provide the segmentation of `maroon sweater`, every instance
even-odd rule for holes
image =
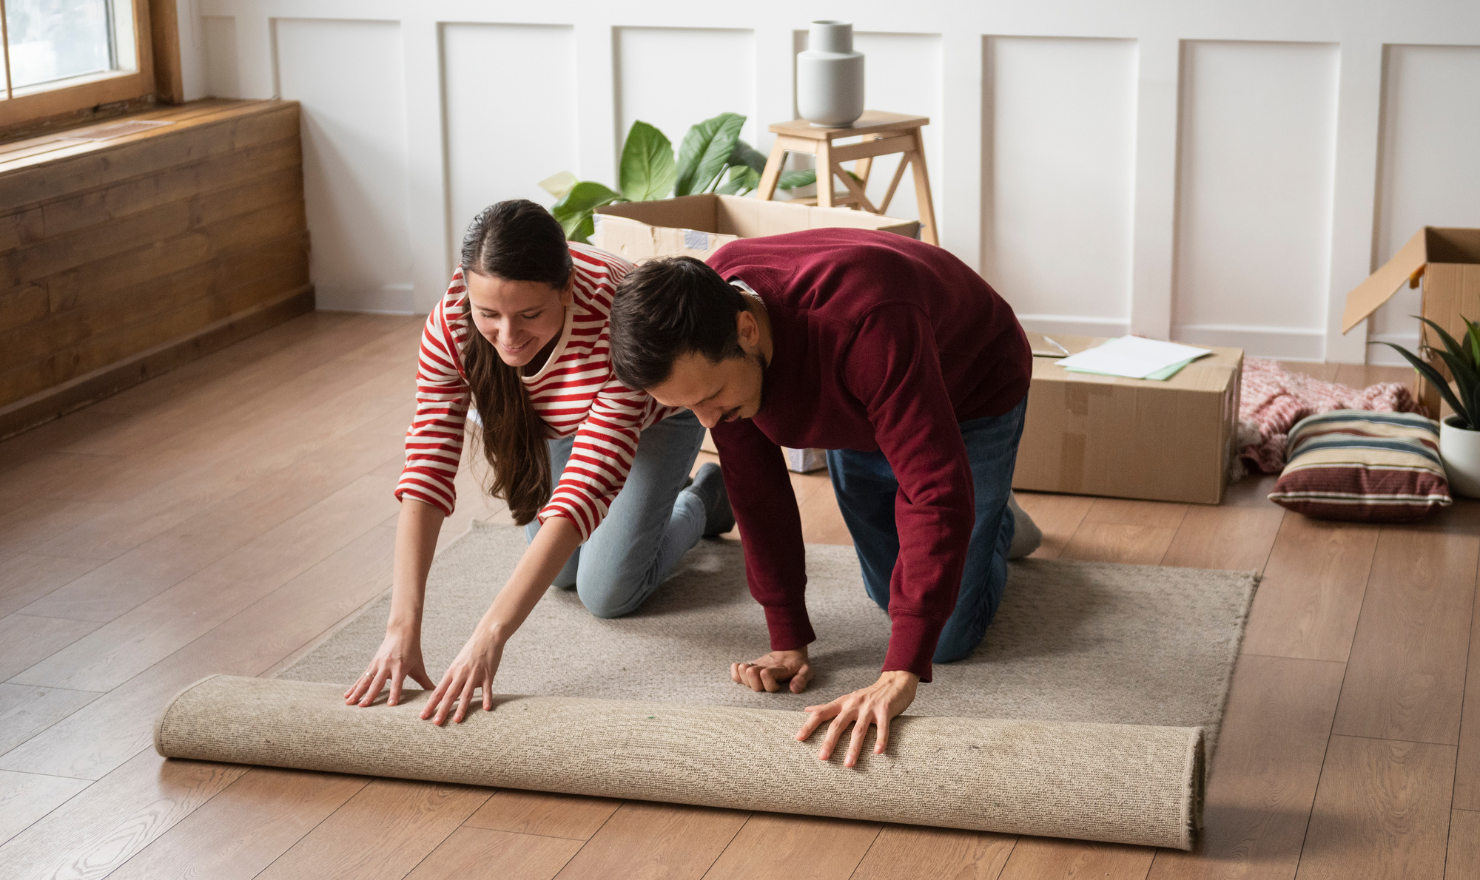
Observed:
[[[888,232],[827,228],[732,242],[719,249],[707,262],[726,279],[744,281],[765,301],[775,348],[764,377],[764,402],[754,418],[722,424],[711,431],[723,462],[726,487],[742,533],[750,590],[765,611],[773,650],[797,649],[816,639],[806,611],[804,553],[799,513],[780,447],[883,451],[900,483],[894,507],[901,549],[890,584],[891,638],[883,670],[908,670],[929,681],[935,644],[955,605],[974,519],[974,488],[958,422],[1008,412],[1026,396],[1031,370],[1031,349],[1009,305],[975,272],[945,250]]]

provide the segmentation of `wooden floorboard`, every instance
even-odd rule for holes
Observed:
[[[0,755],[50,727],[99,697],[102,693],[54,688],[46,688],[0,683]]]
[[[562,880],[602,880],[619,877],[641,877],[645,880],[696,880],[705,874],[735,837],[751,814],[739,811],[629,801],[623,804],[557,875]]]
[[[1480,612],[1472,616],[1456,772],[1453,805],[1457,810],[1480,811]]]
[[[513,834],[588,840],[611,816],[621,804],[620,800],[582,797],[515,790],[498,790],[465,824],[474,827]]]
[[[1379,532],[1378,526],[1318,521],[1292,514],[1283,519],[1251,610],[1243,648],[1247,653],[1346,662],[1355,633]]]
[[[581,841],[495,831],[465,825],[459,828],[422,861],[409,876],[407,880],[467,880],[474,877],[495,876],[501,880],[552,880],[582,846]]]
[[[1060,555],[1064,559],[1132,564],[1157,565],[1170,547],[1187,512],[1188,505],[1114,499],[1096,499]]]
[[[1471,880],[1480,876],[1480,812],[1456,809],[1451,812],[1444,880]]]
[[[1384,526],[1379,536],[1350,658],[1334,730],[1338,734],[1457,745],[1480,547],[1480,533],[1425,526]]]
[[[487,789],[396,780],[372,780],[256,876],[262,880],[285,878],[344,878],[348,880],[400,880],[448,838],[489,796]]]
[[[850,880],[936,880],[941,877],[956,880],[995,880],[1000,874],[1017,841],[1015,836],[954,830],[895,825],[885,825]]]
[[[27,553],[20,553],[0,560],[0,618],[25,607],[101,565],[98,561],[54,557]]]
[[[25,608],[25,613],[109,622],[279,525],[396,456],[385,452],[404,434],[412,409],[405,404],[360,426],[292,465],[257,482],[57,589]]]
[[[1197,853],[1158,851],[1150,876],[1151,880],[1285,880],[1295,875],[1344,674],[1344,664],[1245,654],[1239,659],[1213,761],[1206,795],[1205,830]]]
[[[848,880],[879,834],[881,824],[845,820],[766,813],[753,813],[713,865],[703,876],[707,880],[766,880],[777,877],[807,877],[816,880]]]
[[[7,680],[31,666],[52,656],[98,628],[97,622],[16,613],[0,619],[0,642],[6,645],[4,656],[0,656],[0,681]]]
[[[205,877],[214,880],[251,880],[366,786],[367,778],[268,768],[253,768],[141,851],[110,876],[115,880],[188,880]]]
[[[89,781],[11,771],[0,771],[0,844],[4,844],[88,786]]]
[[[543,794],[159,760],[149,744],[155,714],[176,691],[209,673],[265,675],[283,668],[388,587],[397,506],[391,496],[410,413],[419,319],[318,312],[291,321],[0,444],[0,876],[163,877],[581,877],[1122,878],[1440,877],[1472,876],[1480,839],[1480,675],[1480,617],[1472,614],[1480,540],[1480,505],[1465,502],[1423,525],[1379,528],[1314,522],[1267,502],[1274,475],[1256,475],[1230,486],[1222,506],[1206,506],[1024,493],[1018,499],[1045,534],[1037,556],[1263,571],[1212,767],[1202,847],[1192,854],[1099,844]],[[825,472],[791,477],[808,542],[851,544]],[[473,467],[458,473],[459,507],[438,538],[444,548],[475,519],[509,523],[507,509],[481,494]],[[1389,379],[1401,370],[1308,365],[1306,372],[1356,384]]]
[[[12,880],[49,880],[60,877],[105,877],[247,771],[242,767],[187,761],[168,761],[149,751],[142,753],[42,817],[0,847],[0,876]]]
[[[1000,875],[1001,880],[1046,880],[1050,878],[1095,878],[1099,880],[1138,880],[1147,876],[1156,851],[1152,848],[1045,838],[1023,837],[1015,845]]]
[[[1450,746],[1333,735],[1329,745],[1299,867],[1297,880],[1437,880],[1443,876],[1450,815],[1449,796],[1453,779],[1455,747]]]
[[[28,770],[82,778],[99,778],[150,745],[153,722],[161,707],[178,691],[209,674],[259,675],[377,596],[389,585],[394,523],[388,520],[208,633],[68,717],[0,757],[0,768]]]

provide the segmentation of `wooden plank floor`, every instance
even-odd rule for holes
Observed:
[[[390,494],[400,461],[420,322],[409,318],[321,313],[303,317],[0,445],[0,878],[245,878],[766,878],[1436,878],[1480,877],[1480,616],[1473,614],[1480,549],[1480,505],[1466,502],[1419,526],[1363,527],[1312,522],[1267,503],[1268,478],[1244,480],[1220,508],[1048,495],[1020,496],[1046,534],[1040,556],[1263,571],[1208,790],[1206,836],[1198,853],[277,770],[159,760],[150,746],[150,722],[173,692],[209,672],[261,675],[279,668],[388,585],[396,505]],[[849,542],[825,475],[794,477],[808,541]],[[458,512],[442,533],[444,546],[475,518],[507,521],[504,509],[483,499],[465,469]],[[1323,366],[1311,371],[1350,383],[1406,378],[1401,370]]]

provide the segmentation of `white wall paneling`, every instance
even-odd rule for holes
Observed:
[[[1379,263],[1390,258],[1422,226],[1480,227],[1480,47],[1394,45],[1387,48],[1381,143],[1382,157],[1379,184],[1376,258]],[[1372,338],[1416,347],[1418,339],[1417,323],[1412,317],[1420,312],[1420,291],[1404,288],[1373,317]],[[1369,353],[1373,362],[1404,363],[1398,354],[1385,346],[1373,346]]]
[[[232,17],[207,16],[200,19],[201,35],[204,45],[202,68],[205,94],[220,98],[241,98],[237,49],[236,19]]]
[[[407,232],[408,200],[408,165],[401,28],[396,22],[339,20],[281,19],[276,21],[277,79],[282,97],[302,102],[305,194],[312,245],[311,269],[320,308],[407,312],[413,311],[411,246]]]
[[[552,201],[534,184],[558,170],[614,184],[621,139],[634,118],[653,122],[677,143],[691,124],[726,110],[748,115],[745,137],[765,152],[773,141],[766,126],[794,116],[794,63],[810,20],[850,15],[866,62],[869,107],[930,115],[926,148],[943,244],[999,286],[1032,326],[1237,345],[1256,355],[1348,361],[1390,358],[1361,328],[1343,337],[1338,326],[1345,294],[1421,225],[1480,225],[1480,165],[1471,159],[1480,132],[1480,4],[1458,0],[1375,0],[1362,4],[1277,0],[1191,4],[1174,0],[1047,0],[1034,4],[856,2],[845,9],[812,0],[729,6],[662,0],[631,4],[578,0],[542,5],[486,0],[179,0],[182,62],[188,98],[214,93],[303,99],[314,276],[325,306],[425,311],[444,288],[464,226],[478,207],[514,195]],[[1415,294],[1406,294],[1374,320],[1374,338],[1414,339]],[[891,212],[913,218],[916,203],[907,178]],[[886,186],[893,159],[879,162],[876,196]]]
[[[1129,331],[1131,304],[1137,78],[1137,48],[1134,41],[992,37],[987,40],[984,150],[981,272],[1015,308],[1024,326],[1035,331],[1117,336]]]
[[[865,94],[867,107],[929,117],[932,123],[923,129],[927,169],[930,173],[932,194],[945,191],[946,181],[941,161],[942,53],[940,36],[935,34],[892,33],[863,31],[855,33],[854,47],[865,54]],[[889,215],[909,220],[920,219],[912,174],[906,172],[888,209]],[[881,201],[901,158],[893,155],[877,158],[871,171],[868,192],[877,205]],[[943,237],[951,235],[943,223],[937,206],[937,223],[941,225]],[[950,238],[942,237],[942,245],[950,246]]]
[[[1339,52],[1335,44],[1226,41],[1193,41],[1183,46],[1180,166],[1172,336],[1193,343],[1218,344],[1234,338],[1247,339],[1255,353],[1300,359],[1321,359],[1324,349],[1334,166]]]
[[[463,232],[479,210],[502,199],[520,197],[548,204],[550,199],[537,182],[560,171],[579,171],[575,36],[570,26],[444,24],[442,45],[445,91],[449,242],[454,263]],[[604,168],[594,176],[611,183]],[[501,88],[501,84],[521,82],[521,88]]]
[[[689,126],[724,112],[738,112],[748,117],[741,137],[755,145],[757,132],[766,130],[756,119],[755,78],[756,49],[752,30],[686,28],[618,27],[615,32],[617,129],[616,141],[619,148],[633,122],[641,120],[657,127],[671,140],[676,151]]]

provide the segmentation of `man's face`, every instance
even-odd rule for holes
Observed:
[[[711,428],[722,422],[753,417],[761,407],[765,363],[759,353],[748,353],[716,363],[699,353],[690,352],[676,359],[671,373],[665,381],[646,390],[649,395],[665,406],[682,406],[692,410],[706,428]]]

